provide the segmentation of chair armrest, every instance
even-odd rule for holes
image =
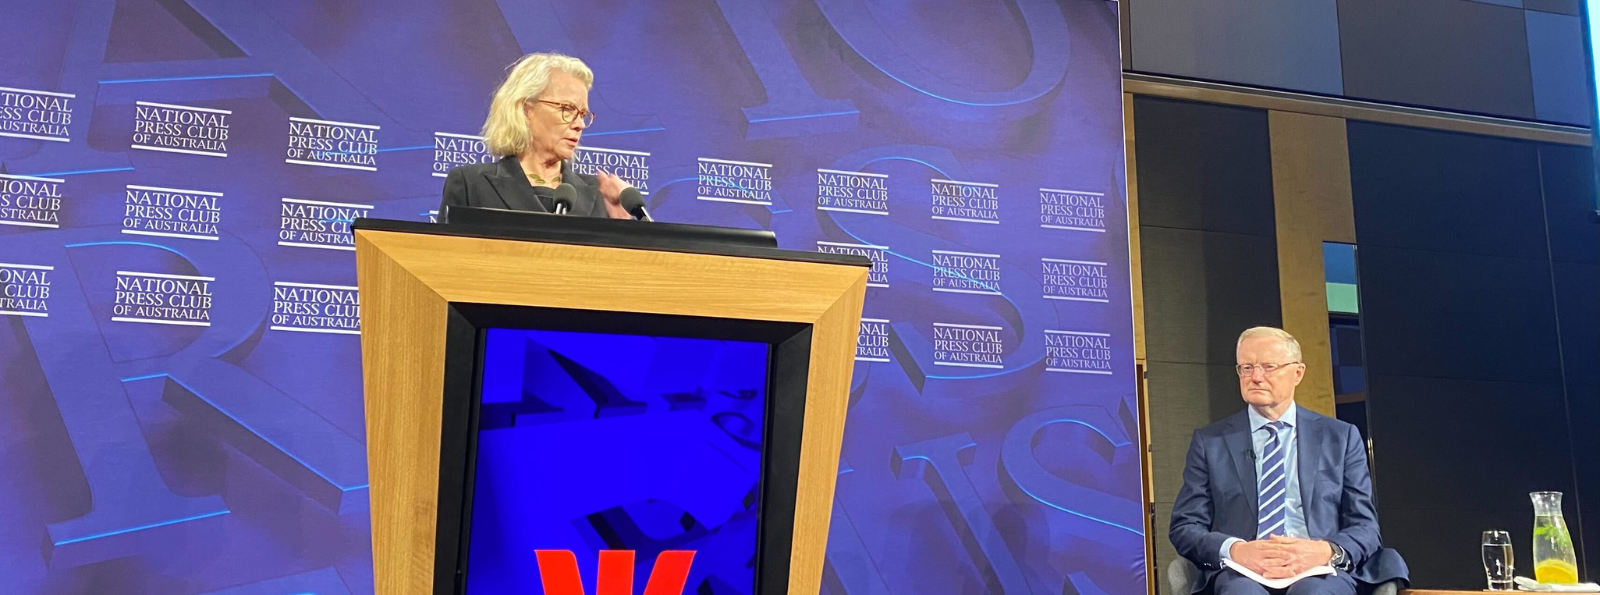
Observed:
[[[1191,561],[1179,555],[1169,564],[1167,580],[1172,595],[1189,595],[1193,592],[1193,588],[1200,576],[1199,570]],[[1397,595],[1392,590],[1390,593],[1377,595]]]

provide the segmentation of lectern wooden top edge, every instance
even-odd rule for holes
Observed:
[[[767,589],[761,593],[812,594],[819,590],[854,353],[870,262],[858,256],[660,240],[608,230],[635,230],[646,223],[610,222],[598,233],[544,233],[501,228],[362,219],[354,226],[362,307],[362,351],[367,427],[375,586],[380,595],[432,595],[449,591],[450,578],[436,573],[441,487],[441,428],[451,421],[441,402],[448,386],[472,381],[462,373],[462,341],[461,308],[474,305],[789,323],[805,326],[803,426],[794,438],[799,455],[794,477],[792,543],[786,562],[787,588]]]

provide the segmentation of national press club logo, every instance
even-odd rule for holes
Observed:
[[[280,281],[273,284],[273,312],[269,329],[275,331],[360,335],[360,307],[357,287]]]
[[[651,154],[646,152],[593,147],[579,147],[573,156],[572,168],[577,173],[585,175],[596,175],[598,171],[603,170],[617,176],[640,191],[641,195],[650,195],[650,179],[649,162]]]
[[[289,135],[285,161],[290,164],[371,171],[377,171],[376,154],[378,146],[376,136],[381,127],[374,125],[292,117],[289,120]]]
[[[11,263],[0,263],[0,315],[9,316],[48,317],[48,301],[51,295],[51,277],[54,270],[53,266]]]
[[[999,208],[998,185],[990,183],[934,179],[929,181],[931,186],[932,219],[968,223],[999,224]]]
[[[886,256],[890,247],[877,245],[821,241],[817,241],[817,251],[822,253],[859,255],[867,258],[871,263],[871,268],[869,272],[867,287],[889,288],[888,271],[889,263]]]
[[[125,200],[121,232],[126,234],[215,241],[219,239],[220,203],[223,193],[137,185],[125,185]]]
[[[344,203],[293,198],[281,198],[278,246],[351,251],[355,250],[351,226],[355,219],[369,216],[375,206],[366,204]]]
[[[933,291],[938,292],[989,295],[1001,295],[1000,286],[1000,255],[996,254],[935,250],[931,250],[931,256],[933,275]]]
[[[135,149],[217,157],[227,157],[231,112],[227,110],[138,101],[135,106],[134,130],[130,148]]]
[[[825,169],[817,169],[817,198],[816,209],[821,210],[876,215],[889,215],[887,175],[882,174]]]
[[[1041,258],[1043,297],[1047,299],[1103,303],[1109,303],[1109,288],[1106,262]]]
[[[1106,232],[1105,209],[1105,197],[1104,193],[1040,188],[1039,193],[1040,215],[1040,227],[1044,228],[1102,233]]]
[[[215,277],[132,271],[117,271],[111,322],[208,327],[213,303],[212,283]]]
[[[5,87],[0,87],[0,136],[65,143],[70,141],[68,126],[72,123],[74,94]]]
[[[772,182],[771,173],[772,164],[705,158],[699,158],[697,165],[698,184],[697,195],[698,200],[772,206]]]
[[[947,323],[933,323],[933,363],[938,366],[996,369],[1004,369],[1002,327],[994,326]]]
[[[64,179],[8,174],[0,174],[0,225],[45,228],[55,229],[60,227],[59,216],[62,207]]]
[[[487,152],[486,144],[483,138],[478,136],[440,132],[434,132],[434,155],[431,176],[445,178],[450,170],[460,166],[495,162],[495,158]]]
[[[1046,372],[1106,375],[1112,375],[1112,363],[1111,336],[1107,333],[1079,331],[1051,330],[1044,330]]]
[[[890,362],[889,341],[889,329],[890,321],[885,319],[861,318],[855,361],[862,362]]]

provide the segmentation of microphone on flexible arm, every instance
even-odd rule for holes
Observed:
[[[578,194],[574,186],[568,183],[562,183],[555,189],[554,214],[561,215],[569,214],[573,209],[575,203],[578,202]]]
[[[644,221],[653,221],[646,210],[641,193],[635,188],[630,186],[622,191],[620,198],[621,206],[637,220]]]

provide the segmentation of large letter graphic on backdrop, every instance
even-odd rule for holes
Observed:
[[[81,337],[98,337],[99,328],[74,275],[58,275],[50,319],[30,319],[26,323],[94,495],[96,506],[88,516],[50,526],[53,565],[71,565],[148,552],[155,534],[228,513],[217,496],[189,499],[172,495],[160,478],[118,379],[166,376],[177,385],[167,387],[163,398],[192,422],[207,428],[312,498],[340,514],[363,510],[366,499],[365,451],[361,443],[259,379],[213,356],[234,347],[257,331],[270,307],[265,272],[246,265],[255,262],[242,242],[227,236],[211,249],[186,256],[200,272],[226,270],[213,286],[217,299],[234,307],[215,309],[211,327],[185,349],[168,357],[113,363],[108,352],[99,360],[84,360]],[[0,240],[0,251],[30,254],[45,262],[67,263],[70,249],[110,244],[128,244],[114,228],[85,228],[15,235]],[[150,243],[145,249],[164,249]]]
[[[268,277],[250,249],[234,237],[226,236],[207,250],[183,254],[198,271],[223,271],[212,284],[216,300],[229,306],[213,310],[210,327],[192,343],[171,356],[123,363],[117,369],[119,377],[167,376],[170,385],[163,392],[163,400],[197,424],[209,430],[334,513],[345,514],[365,510],[367,481],[365,445],[298,401],[259,378],[219,358],[260,331],[271,307]],[[109,237],[107,229],[91,229]]]
[[[336,570],[332,568],[321,569],[280,577],[245,585],[234,586],[215,591],[208,592],[201,595],[274,595],[297,594],[334,595],[350,595],[350,592]]]
[[[535,52],[554,51],[582,58],[560,22],[557,9],[549,0],[497,0],[506,24],[516,38],[523,52]],[[640,116],[628,114],[612,109],[599,89],[591,91],[591,105],[595,111],[607,114],[601,128],[591,132],[587,136],[661,131],[665,129],[660,120],[655,114]]]
[[[744,108],[747,139],[775,138],[847,130],[855,126],[859,113],[853,102],[847,99],[831,100],[818,96],[803,75],[759,0],[718,0],[718,5],[727,23],[733,31],[766,92],[767,104]]]
[[[125,154],[98,151],[88,146],[87,139],[99,89],[100,68],[104,59],[116,4],[115,0],[79,0],[73,14],[71,30],[67,37],[58,91],[73,94],[76,105],[69,128],[75,143],[44,142],[37,153],[28,158],[14,161],[5,170],[15,173],[33,172],[44,173],[87,170],[99,171],[129,169],[129,162]]]
[[[251,58],[247,63],[253,70],[270,72],[313,113],[300,114],[296,106],[284,105],[284,109],[291,114],[340,118],[362,118],[363,123],[381,125],[387,131],[403,134],[406,130],[335,72],[293,36],[276,24],[275,20],[251,3],[225,0],[183,0]],[[422,139],[395,139],[390,136],[390,141],[411,144]]]
[[[1061,423],[1077,424],[1089,428],[1113,448],[1110,464],[1135,464],[1138,450],[1120,424],[1102,408],[1089,406],[1065,406],[1040,411],[1018,421],[1006,434],[1001,453],[1002,476],[1034,500],[1087,521],[1075,527],[1074,533],[1106,545],[1122,546],[1134,541],[1142,542],[1143,521],[1138,503],[1058,477],[1044,468],[1037,459],[1033,447],[1036,435],[1050,425]],[[1091,453],[1101,450],[1086,444],[1079,453]]]
[[[827,551],[827,567],[838,583],[828,583],[831,595],[889,595],[889,591],[884,583],[881,573],[862,540],[859,532],[845,507],[843,498],[836,496],[833,504]],[[841,458],[838,474],[842,485],[845,476],[853,471],[848,461]],[[825,573],[825,581],[831,580]]]
[[[1070,45],[1070,31],[1058,5],[1047,0],[1015,0],[1015,8],[1028,31],[1031,47],[1032,67],[1025,80],[1007,91],[974,91],[950,82],[949,73],[933,72],[921,66],[914,57],[896,46],[892,37],[882,30],[868,7],[859,0],[817,0],[817,5],[845,42],[873,67],[885,75],[921,94],[943,102],[974,106],[997,107],[1027,104],[1044,96],[1057,85],[1067,71]],[[985,118],[995,117],[996,112],[962,112],[963,115]],[[1009,119],[1031,115],[1033,110],[1002,113]],[[995,12],[1011,13],[996,2]]]
[[[242,369],[214,357],[172,357],[168,364],[168,384],[163,392],[163,400],[184,415],[188,421],[203,426],[337,515],[360,513],[368,509],[364,445],[288,395]]]
[[[62,86],[78,96],[73,128],[85,139],[97,96],[103,93],[107,103],[130,103],[134,97],[122,87],[153,83],[172,84],[194,79],[273,77],[293,96],[273,96],[290,115],[352,118],[357,117],[403,135],[408,133],[358,91],[273,20],[250,3],[204,0],[184,0],[213,27],[248,56],[199,60],[105,63],[115,2],[111,0],[82,0],[76,10],[63,69]],[[62,143],[46,143],[38,155],[12,162],[6,169],[17,173],[130,169],[125,153],[103,153]],[[217,86],[186,88],[183,93],[217,94]],[[423,140],[391,137],[391,142],[414,144]]]
[[[976,444],[968,434],[962,433],[896,447],[891,461],[895,475],[903,478],[910,474],[919,474],[934,493],[973,560],[986,562],[987,568],[979,568],[985,575],[985,582],[998,592],[1015,595],[1029,593],[1027,580],[976,490],[963,470],[962,459],[969,458]]]
[[[57,266],[64,274],[55,275],[50,318],[27,318],[24,324],[86,478],[93,507],[86,516],[48,525],[44,554],[53,567],[68,567],[136,554],[163,542],[172,531],[205,530],[229,512],[219,496],[188,498],[175,495],[163,482],[104,342],[85,338],[99,338],[99,328],[76,276],[65,266]],[[27,254],[38,260],[66,265],[69,261],[62,240],[91,236],[80,230],[13,235],[0,241],[1,253]]]

